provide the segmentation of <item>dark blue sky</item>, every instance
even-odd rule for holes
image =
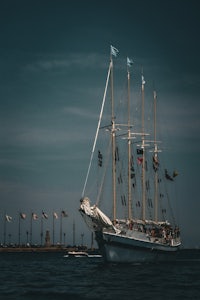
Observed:
[[[2,222],[5,211],[14,218],[9,226],[14,235],[18,211],[22,210],[29,215],[33,211],[40,215],[43,209],[50,215],[54,210],[67,209],[69,216],[65,223],[70,244],[73,218],[77,227],[77,243],[82,231],[89,236],[87,229],[77,211],[84,182],[104,88],[109,57],[109,48],[111,43],[120,50],[119,62],[124,61],[127,55],[134,58],[134,66],[137,71],[143,66],[146,80],[149,87],[156,83],[160,104],[161,114],[167,137],[170,142],[170,163],[179,170],[178,186],[179,190],[179,221],[182,228],[185,246],[200,246],[199,237],[199,218],[200,204],[198,184],[200,160],[199,125],[200,51],[199,30],[200,26],[199,1],[191,0],[150,1],[146,0],[140,1],[73,1],[53,0],[15,1],[8,0],[0,2],[0,186],[0,215]],[[51,219],[45,222],[46,228],[51,227]],[[24,230],[28,225],[29,220],[24,220]]]

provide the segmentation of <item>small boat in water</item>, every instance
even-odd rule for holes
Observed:
[[[69,251],[67,255],[65,256],[70,257],[88,257],[88,253],[84,251]]]

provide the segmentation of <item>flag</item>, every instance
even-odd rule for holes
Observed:
[[[144,76],[142,74],[142,85],[146,84],[145,83]]]
[[[7,215],[5,215],[5,220],[9,222],[13,221],[12,220],[12,217]]]
[[[141,154],[142,156],[143,152],[143,149],[137,149],[137,154],[140,155]]]
[[[22,213],[20,213],[20,215],[21,219],[25,219],[26,218],[26,214]]]
[[[173,179],[168,173],[167,169],[165,169],[165,175],[166,179],[173,181]]]
[[[111,46],[111,55],[113,55],[113,56],[117,57],[117,56],[119,52],[120,51],[111,45],[110,48]]]
[[[139,157],[138,156],[137,161],[139,165],[142,164],[143,160],[143,158],[141,157]]]
[[[127,66],[130,67],[133,65],[133,60],[128,57],[127,58]]]
[[[55,219],[58,219],[58,214],[55,212],[54,211],[53,216]]]
[[[175,170],[174,169],[173,176],[174,177],[178,176],[178,172]]]
[[[154,164],[159,165],[158,157],[154,155],[153,158],[153,162]]]
[[[48,219],[48,216],[43,210],[42,215],[45,219]]]
[[[37,214],[33,213],[32,214],[32,218],[33,220],[37,220],[38,218]]]
[[[63,217],[67,217],[68,216],[66,212],[67,211],[62,210],[61,213],[62,218]]]

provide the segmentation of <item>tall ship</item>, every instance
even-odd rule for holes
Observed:
[[[123,78],[126,87],[120,85],[115,89],[114,64],[116,70],[121,72],[122,68],[117,66],[119,51],[114,46],[110,46],[110,59],[104,92],[95,136],[88,168],[81,198],[79,211],[89,228],[94,234],[103,258],[108,262],[148,262],[173,260],[181,244],[180,231],[173,212],[176,200],[174,196],[177,171],[169,172],[162,160],[163,153],[162,141],[158,140],[157,111],[157,99],[156,90],[152,90],[151,100],[146,101],[145,90],[145,81],[143,71],[141,73],[141,80],[138,85],[138,91],[132,96],[132,83],[133,61],[127,57],[126,66]],[[147,110],[147,103],[152,109]],[[137,77],[134,72],[134,79]]]

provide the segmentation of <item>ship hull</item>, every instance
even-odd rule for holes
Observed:
[[[100,249],[103,257],[106,262],[114,262],[125,263],[130,262],[134,263],[151,262],[156,262],[175,261],[176,257],[179,246],[174,246],[164,245],[132,239],[123,236],[107,233],[100,232],[96,232],[96,239]]]

